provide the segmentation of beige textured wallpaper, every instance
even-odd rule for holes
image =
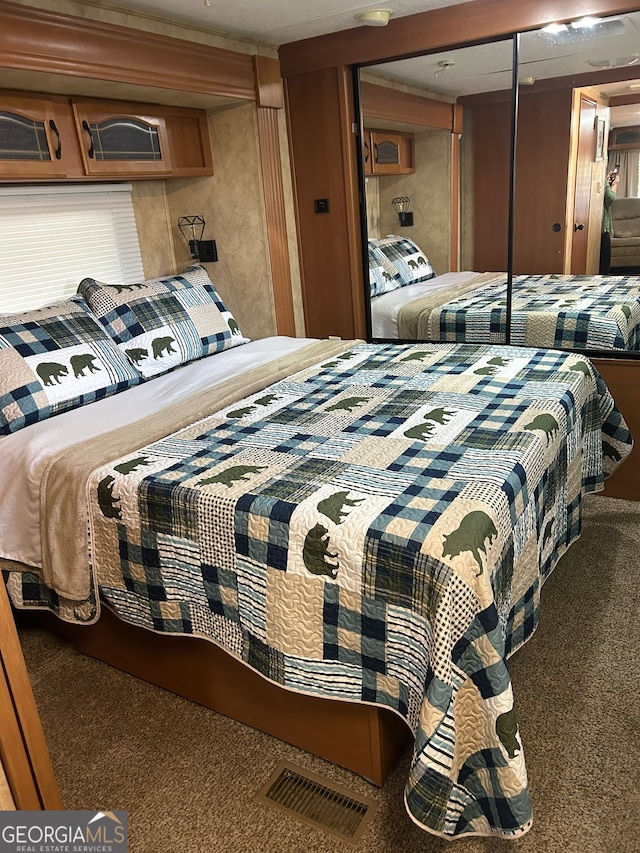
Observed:
[[[251,103],[213,113],[208,119],[215,174],[208,178],[166,181],[167,201],[171,219],[178,269],[190,263],[188,249],[177,228],[177,218],[182,215],[202,214],[206,221],[204,239],[216,239],[219,262],[206,265],[209,275],[246,335],[253,338],[276,334],[275,317],[271,285],[266,227],[262,197],[255,105]]]
[[[6,811],[15,810],[15,805],[5,772],[3,764],[0,761],[0,811]]]

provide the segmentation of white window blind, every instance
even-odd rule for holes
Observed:
[[[37,308],[73,294],[84,277],[92,277],[110,283],[130,283],[144,278],[132,201],[130,184],[110,185],[0,188],[0,313]]]

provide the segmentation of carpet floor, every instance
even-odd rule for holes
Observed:
[[[349,772],[85,656],[43,630],[20,627],[20,637],[65,809],[125,809],[129,814],[131,853],[213,853],[220,850],[235,853],[435,853],[513,853],[640,853],[640,584],[636,576],[640,562],[640,504],[591,495],[585,502],[584,532],[560,562],[542,590],[542,620],[533,638],[511,658],[510,666],[534,809],[534,827],[516,843],[484,838],[446,842],[419,829],[404,811],[403,792],[410,755],[404,755],[381,790]],[[256,800],[257,793],[280,760],[288,760],[380,801],[376,814],[357,845],[344,842]]]

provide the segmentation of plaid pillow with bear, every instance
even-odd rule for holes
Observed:
[[[88,277],[80,283],[78,290],[118,347],[142,375],[147,378],[164,373],[180,365],[247,342],[230,311],[225,306],[203,267],[195,264],[179,275],[127,285],[109,285]]]
[[[141,375],[122,354],[90,311],[82,298],[76,295],[68,299],[42,308],[16,314],[0,315],[0,434],[8,434],[62,412],[111,395],[141,382]]]

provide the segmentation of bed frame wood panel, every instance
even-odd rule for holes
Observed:
[[[626,422],[636,443],[630,455],[613,475],[607,479],[604,492],[605,496],[636,501],[640,499],[640,452],[638,445],[640,438],[640,360],[613,358],[592,358],[591,360],[605,382]]]
[[[370,705],[315,697],[291,691],[270,682],[211,642],[200,638],[159,634],[124,622],[104,606],[99,620],[95,625],[85,626],[64,623],[49,614],[42,614],[47,627],[70,641],[77,650],[216,711],[359,774],[377,786],[382,786],[390,771],[412,736],[409,728],[402,718],[391,710]]]

